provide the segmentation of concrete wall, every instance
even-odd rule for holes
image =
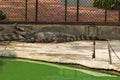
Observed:
[[[26,27],[26,26],[30,27],[30,30],[32,26],[32,29],[38,31],[42,32],[49,31],[58,32],[62,32],[70,34],[79,35],[81,34],[93,36],[96,35],[101,38],[108,39],[115,39],[113,40],[119,39],[120,41],[120,27],[118,26],[97,26],[97,28],[98,29],[94,30],[94,27],[88,27],[88,25],[80,25],[74,26],[76,25],[69,26],[71,25],[66,26],[62,25],[19,25],[22,26]],[[12,25],[0,25],[5,28],[4,29],[3,31],[0,31],[0,34],[2,34],[5,33],[3,34],[13,31],[13,29]]]
[[[68,33],[69,34],[80,35],[81,34],[93,36],[96,35],[101,38],[113,40],[120,40],[120,27],[118,26],[97,26],[96,30],[94,27],[88,27],[88,25],[84,26],[86,25],[81,26],[83,25],[75,26],[63,26],[61,25],[57,26],[53,25],[55,26],[42,26],[39,28],[38,26],[39,29],[36,30],[43,31],[52,31],[56,32],[54,31]]]

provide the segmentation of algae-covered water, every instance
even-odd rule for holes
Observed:
[[[92,71],[91,70],[79,69],[63,66],[54,64],[41,62],[31,61],[22,60],[10,59],[0,59],[0,80],[120,80],[120,77],[113,75],[111,75],[103,73]]]

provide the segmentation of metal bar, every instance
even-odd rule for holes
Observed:
[[[111,54],[110,45],[108,41],[107,40],[108,44],[108,50],[109,56],[110,64],[112,64],[112,59]]]
[[[93,27],[94,30],[93,31],[94,35],[93,33],[93,39],[94,37],[93,42],[93,51],[92,58],[95,59],[96,57],[96,50],[95,52],[96,46],[96,33],[97,29],[95,25],[95,23],[93,23],[88,27]],[[90,30],[89,31],[90,33]]]
[[[111,49],[112,50],[116,57],[120,60],[120,58],[114,50],[111,45],[109,41],[110,50]]]
[[[88,26],[88,35],[90,35],[90,26]]]
[[[99,36],[99,30],[97,26],[96,29],[96,36]]]
[[[40,25],[52,24],[65,25],[63,24],[70,25],[91,25],[91,22],[63,22],[65,21],[61,22],[43,22],[37,21],[39,22],[31,21],[26,21],[28,22],[22,21],[0,21],[0,24],[12,24],[16,23],[21,24],[42,24]],[[105,25],[109,27],[109,26],[120,27],[120,22],[95,22],[94,21],[95,25],[99,25],[103,26],[101,25],[105,26]]]
[[[39,21],[38,20],[38,0],[36,0],[36,9],[35,18],[35,22]]]
[[[120,21],[120,2],[118,3],[119,9],[119,23]]]
[[[93,46],[93,51],[92,58],[95,59],[96,55],[95,54],[96,52],[95,51],[96,47],[95,49],[96,42],[94,37]]]
[[[85,27],[85,35],[88,36],[88,27]]]
[[[65,22],[67,22],[67,12],[68,0],[65,0]]]
[[[25,21],[27,21],[27,16],[28,12],[27,14],[28,10],[28,0],[25,0]]]
[[[79,5],[80,1],[78,0],[77,1],[77,7],[76,18],[77,23],[79,20]]]
[[[107,20],[107,9],[105,9],[105,23]]]

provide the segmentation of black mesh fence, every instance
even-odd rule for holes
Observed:
[[[93,6],[93,0],[0,0],[0,10],[4,11],[5,12],[7,16],[7,20],[3,20],[6,21],[15,21],[20,22],[18,21],[29,22],[48,22],[46,23],[53,22],[86,22],[120,22],[120,10],[108,10],[97,8]]]
[[[18,0],[20,1],[16,0],[0,0],[0,10],[4,11],[7,16],[7,19],[9,19],[9,21],[25,21],[25,1]]]

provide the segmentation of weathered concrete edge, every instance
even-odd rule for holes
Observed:
[[[34,61],[38,61],[43,62],[56,64],[63,65],[76,68],[88,69],[89,70],[99,71],[100,72],[109,74],[114,75],[120,76],[120,71],[113,69],[106,69],[102,68],[92,67],[85,65],[83,65],[79,63],[65,62],[54,61],[46,60],[39,59],[24,57],[20,57],[18,56],[14,57],[4,56],[0,56],[0,58],[4,59],[8,58],[9,59],[21,59]]]

